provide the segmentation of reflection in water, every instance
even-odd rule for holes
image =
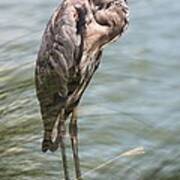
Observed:
[[[128,32],[122,41],[107,48],[100,67],[81,103],[80,115],[80,152],[82,163],[82,171],[87,172],[122,153],[138,147],[144,147],[145,154],[123,157],[100,169],[86,176],[86,179],[108,179],[117,180],[121,179],[136,180],[168,180],[180,179],[180,157],[179,148],[180,115],[179,111],[180,103],[179,59],[180,55],[178,50],[179,38],[179,17],[178,0],[174,0],[172,5],[167,0],[137,1],[129,0],[131,9],[131,24]],[[0,144],[0,176],[2,180],[41,179],[62,179],[63,173],[60,160],[60,152],[44,154],[41,153],[42,125],[37,102],[35,96],[33,77],[34,67],[37,51],[44,26],[58,0],[54,1],[41,0],[37,1],[31,0],[15,0],[11,2],[0,2],[0,12],[2,16],[0,32],[1,36],[0,63]],[[73,175],[71,151],[69,146],[68,151],[68,158]]]

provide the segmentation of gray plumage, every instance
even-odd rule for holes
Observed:
[[[66,130],[60,127],[78,105],[82,95],[99,65],[102,53],[103,47],[107,44],[115,40],[126,30],[128,23],[128,8],[125,0],[65,0],[54,12],[45,30],[43,37],[36,64],[35,78],[37,95],[40,105],[42,117],[44,125],[44,138],[42,146],[43,153],[48,150],[55,151],[58,147],[61,140],[62,131]]]

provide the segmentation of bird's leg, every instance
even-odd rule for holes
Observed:
[[[65,119],[64,114],[64,110],[65,109],[61,110],[61,112],[59,124],[59,137],[61,150],[63,165],[65,180],[69,180],[69,176],[67,162],[66,154],[65,139],[66,134]]]
[[[72,148],[74,161],[75,165],[76,176],[77,180],[82,180],[80,168],[80,163],[78,153],[78,135],[77,120],[77,110],[75,107],[72,112],[72,114],[69,126],[69,131],[71,139]]]

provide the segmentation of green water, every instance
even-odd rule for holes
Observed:
[[[79,114],[80,148],[81,166],[84,173],[115,157],[124,152],[140,147],[144,148],[144,154],[121,157],[107,165],[86,175],[84,179],[92,180],[180,180],[180,174],[180,52],[180,19],[180,4],[178,0],[171,1],[165,0],[129,0],[131,11],[131,21],[129,29],[122,39],[105,50],[101,66],[82,99]],[[54,180],[63,179],[63,171],[60,158],[60,151],[45,154],[41,153],[42,129],[38,103],[35,94],[33,76],[36,56],[40,43],[43,30],[54,8],[58,5],[58,0],[22,0],[4,1],[0,0],[0,96],[0,180]],[[68,158],[72,180],[74,175],[70,145],[68,145]]]

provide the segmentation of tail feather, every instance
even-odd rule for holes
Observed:
[[[59,128],[58,130],[59,123],[59,119],[58,112],[60,112],[61,108],[57,106],[52,107],[52,106],[47,107],[49,108],[41,108],[42,115],[44,126],[44,139],[42,143],[42,150],[43,152],[47,152],[49,149],[52,152],[56,151],[58,149],[59,143],[60,142],[59,139],[58,134]]]
[[[42,152],[44,152],[44,153],[48,151],[46,150],[50,150],[52,152],[56,151],[58,149],[58,145],[59,145],[58,141],[53,142],[50,140],[48,140],[44,139],[42,143]]]
[[[52,152],[56,151],[58,149],[59,141],[60,143],[58,129],[59,122],[59,118],[57,118],[55,123],[54,124],[53,130],[52,128],[49,132],[49,130],[45,130],[44,139],[42,143],[42,150],[43,152],[47,152],[47,150],[50,150]]]

